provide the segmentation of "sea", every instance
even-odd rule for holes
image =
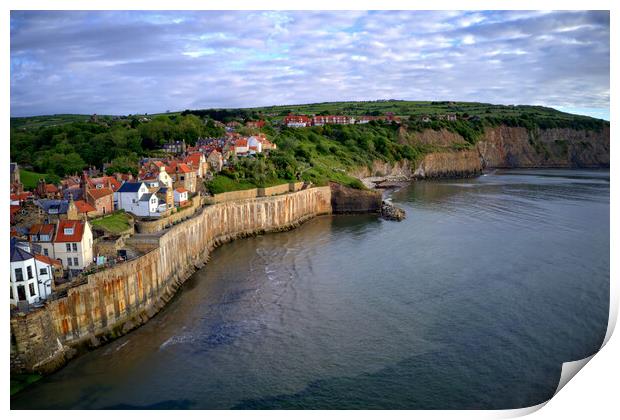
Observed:
[[[610,290],[610,179],[608,170],[496,170],[472,179],[415,181],[402,188],[386,192],[386,197],[408,213],[403,222],[385,221],[373,215],[338,215],[317,217],[294,230],[234,241],[215,250],[209,263],[186,282],[172,301],[145,325],[115,341],[71,361],[67,366],[11,397],[11,409],[506,409],[533,406],[551,398],[557,387],[563,363],[590,356],[599,350],[607,329]]]

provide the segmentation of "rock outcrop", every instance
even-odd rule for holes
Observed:
[[[380,213],[382,202],[382,194],[380,191],[366,190],[361,190],[348,187],[335,183],[330,183],[332,212],[336,214],[371,213]]]
[[[381,208],[381,217],[387,220],[401,221],[406,218],[406,212],[401,208],[387,201],[383,201]]]

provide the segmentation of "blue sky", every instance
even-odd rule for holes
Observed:
[[[259,11],[103,11],[99,12],[13,11],[11,15],[11,116],[20,116],[59,113],[111,114],[148,113],[198,108],[259,106],[347,100],[403,99],[412,100],[458,100],[510,104],[536,104],[609,119],[610,76],[609,39],[610,33],[609,12],[568,11],[311,11],[307,12]]]

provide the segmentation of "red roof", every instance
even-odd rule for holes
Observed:
[[[97,188],[93,189],[88,189],[88,194],[96,200],[114,193],[112,189],[108,188]]]
[[[84,231],[84,223],[79,221],[73,220],[63,220],[59,222],[57,234],[54,242],[81,242]],[[64,229],[69,229],[72,228],[74,233],[70,234],[66,234]]]
[[[38,260],[52,266],[60,266],[62,265],[59,260],[55,260],[47,256],[36,254],[33,256]]]
[[[19,211],[20,207],[19,205],[11,205],[10,208],[10,215],[12,216],[16,214]]]
[[[288,122],[299,123],[305,123],[309,124],[311,121],[309,117],[301,115],[299,116],[293,115],[289,115],[284,118],[284,123],[290,123]]]
[[[57,187],[55,185],[51,184],[46,184],[45,187],[45,191],[48,193],[56,193],[59,191]]]
[[[243,138],[235,141],[235,147],[248,147],[248,140],[247,138]]]
[[[33,194],[30,192],[23,192],[25,193],[17,194],[11,194],[10,197],[11,201],[23,201],[25,200]]]
[[[185,160],[186,163],[190,163],[196,167],[197,168],[199,167],[201,158],[203,157],[202,153],[193,153],[189,155]]]
[[[53,235],[54,229],[54,225],[50,224],[34,224],[36,225],[32,225],[29,231],[30,236],[31,235]]]
[[[188,192],[188,190],[182,187],[180,187],[175,190],[175,191],[179,193],[183,193]]]
[[[177,172],[188,173],[193,171],[184,163],[179,163],[177,166]]]
[[[96,211],[96,208],[91,205],[90,204],[83,200],[78,200],[74,202],[76,206],[78,213],[86,213]]]

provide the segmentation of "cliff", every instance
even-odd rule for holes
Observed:
[[[486,129],[483,138],[475,145],[486,167],[496,168],[535,167],[566,167],[570,168],[591,167],[610,167],[610,129],[606,127],[599,131],[576,130],[564,128],[560,129],[537,129],[529,132],[526,128],[501,126]]]
[[[391,175],[390,169],[394,168],[397,176],[405,169],[411,167],[413,176],[421,178],[452,176],[467,176],[479,173],[486,168],[539,168],[550,167],[559,168],[610,167],[610,129],[606,127],[599,131],[585,130],[576,130],[567,128],[555,129],[539,129],[531,130],[521,127],[498,126],[486,128],[475,145],[469,145],[461,135],[444,129],[440,130],[425,130],[421,132],[409,132],[404,128],[399,131],[399,142],[433,150],[413,165],[409,162],[385,165],[383,175]]]
[[[258,233],[289,229],[314,216],[333,212],[330,187],[318,187],[283,195],[214,204],[200,210],[193,218],[169,228],[159,238],[151,239],[157,242],[156,247],[143,256],[89,276],[87,283],[68,290],[67,296],[47,302],[45,308],[11,318],[11,372],[29,371],[49,372],[58,368],[78,352],[98,346],[130,331],[154,316],[171,298],[185,280],[206,262],[212,249],[226,241]]]

